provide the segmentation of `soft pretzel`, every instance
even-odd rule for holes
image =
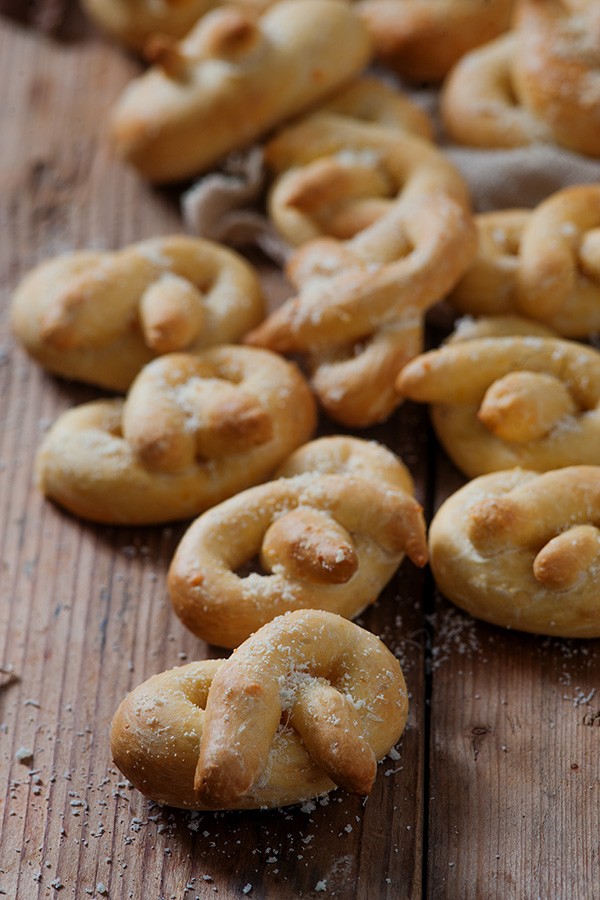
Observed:
[[[520,0],[517,19],[518,45],[514,60],[513,74],[517,94],[522,104],[548,126],[555,142],[574,151],[594,157],[600,157],[600,6],[596,0],[584,0],[578,3],[571,0]]]
[[[372,51],[365,26],[343,0],[284,0],[268,10],[258,21],[247,10],[227,5],[209,12],[179,45],[166,40],[155,44],[155,66],[131,84],[115,106],[111,126],[117,153],[137,167],[146,178],[158,182],[178,181],[206,170],[229,151],[249,145],[269,129],[331,93],[363,68]]]
[[[376,762],[387,754],[403,732],[408,710],[406,686],[398,661],[377,637],[340,617],[327,612],[306,610],[277,617],[249,638],[228,660],[199,661],[152,677],[126,697],[113,718],[110,745],[115,763],[134,786],[157,802],[192,809],[264,808],[288,805],[323,794],[337,786],[361,795],[369,794],[376,774]]]
[[[265,351],[225,345],[196,354],[169,354],[148,364],[135,380],[126,399],[100,400],[64,412],[48,432],[37,455],[36,468],[39,485],[44,494],[78,516],[96,521],[120,524],[149,524],[190,517],[233,494],[268,477],[284,457],[310,437],[315,425],[315,408],[309,389],[296,367]]]
[[[142,367],[156,355],[178,350],[199,350],[216,344],[234,342],[260,321],[265,309],[259,282],[251,266],[233,251],[211,242],[183,235],[149,239],[116,252],[74,252],[44,262],[27,275],[16,291],[12,305],[13,330],[30,354],[51,372],[123,392]]]
[[[189,528],[178,547],[169,571],[169,591],[176,613],[198,637],[220,646],[235,647],[261,626],[282,612],[302,608],[321,608],[352,619],[374,601],[400,565],[405,553],[420,566],[426,563],[425,528],[421,508],[412,495],[412,480],[400,460],[380,445],[353,438],[333,437],[312,442],[295,453],[279,471],[280,479],[246,490],[203,514]],[[261,565],[247,573],[246,568],[257,558]]]
[[[383,105],[374,103],[375,113],[368,117],[363,104],[342,106],[338,97],[337,103],[309,116],[275,136],[266,149],[266,161],[277,177],[270,198],[270,212],[281,233],[293,243],[305,242],[290,259],[287,273],[299,292],[246,336],[247,342],[282,352],[307,354],[314,387],[320,401],[331,417],[345,425],[362,427],[385,419],[400,402],[392,387],[396,372],[421,349],[423,312],[445,294],[469,264],[475,252],[475,236],[465,186],[453,167],[431,143],[409,133],[378,112]],[[376,99],[391,89],[381,86],[372,90]]]
[[[600,464],[600,353],[593,348],[556,338],[521,337],[484,338],[452,344],[422,355],[409,363],[398,377],[397,388],[407,398],[432,404],[431,416],[438,437],[455,464],[470,477],[515,466],[542,471],[578,464]]]
[[[438,586],[450,600],[477,617],[501,626],[537,633],[567,637],[600,638],[600,597],[598,593],[597,575],[600,559],[600,466],[573,466],[541,474],[517,468],[481,476],[460,489],[443,504],[432,521],[430,531],[431,566]]]
[[[449,299],[462,312],[477,314],[516,312],[545,323],[561,335],[568,337],[582,337],[600,331],[600,183],[566,188],[554,194],[533,210],[506,210],[481,214],[475,218],[479,236],[479,251],[475,262],[451,292]]]
[[[467,53],[453,68],[444,84],[440,98],[440,110],[445,130],[449,137],[458,143],[481,148],[508,148],[528,145],[537,142],[553,143],[550,127],[536,116],[525,106],[515,101],[513,63],[518,39],[513,31]]]
[[[427,2],[416,0],[358,0],[357,8],[366,23],[373,38],[377,54],[383,62],[405,77],[421,81],[441,81],[458,59],[471,49],[489,41],[508,29],[511,20],[513,0],[438,0]]]
[[[446,132],[459,143],[480,147],[512,147],[526,145],[538,141],[556,144],[593,157],[600,155],[600,9],[594,0],[572,3],[560,0],[521,0],[515,30],[470,52],[457,63],[444,86],[441,99],[441,111]]]

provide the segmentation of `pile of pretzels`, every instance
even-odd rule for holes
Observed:
[[[378,638],[349,621],[377,599],[406,557],[418,567],[430,562],[438,588],[459,607],[495,625],[549,635],[598,638],[600,629],[600,354],[590,339],[600,330],[600,161],[597,185],[566,185],[535,208],[473,213],[467,185],[434,139],[432,123],[399,89],[399,79],[440,83],[443,125],[451,139],[482,148],[550,142],[600,160],[600,12],[594,0],[279,0],[177,0],[81,0],[100,27],[151,63],[116,102],[108,128],[115,154],[156,184],[177,183],[216,169],[226,155],[259,145],[266,191],[264,219],[284,249],[291,297],[267,316],[258,273],[240,252],[201,237],[173,234],[109,252],[79,250],[42,263],[17,287],[12,304],[13,329],[28,353],[51,373],[120,393],[68,411],[51,426],[38,451],[35,476],[43,493],[72,514],[96,522],[139,526],[192,519],[169,566],[168,589],[176,614],[198,638],[234,651],[227,659],[199,661],[152,677],[123,700],[111,726],[114,761],[137,788],[158,802],[191,809],[257,808],[297,803],[338,787],[367,796],[380,761],[401,737],[408,713],[407,691],[399,663]],[[357,436],[314,437],[321,413],[344,428],[360,429],[386,421],[405,398],[430,404],[434,429],[452,462],[471,480],[440,507],[428,530],[407,466],[385,446]],[[463,318],[445,344],[425,352],[426,315],[440,301]],[[377,78],[366,68],[374,60],[393,74]]]

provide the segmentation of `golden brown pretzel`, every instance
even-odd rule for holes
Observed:
[[[27,275],[12,298],[12,322],[15,333],[30,354],[51,372],[119,391],[126,390],[139,370],[156,355],[179,350],[197,351],[216,344],[234,342],[261,319],[265,308],[259,282],[251,266],[236,253],[212,242],[181,235],[146,240],[115,252],[72,252],[44,262]]]
[[[170,354],[153,361],[136,378],[126,399],[94,401],[63,413],[51,428],[38,451],[36,470],[40,488],[50,498],[82,518],[118,524],[148,524],[190,517],[268,476],[291,451],[310,437],[315,425],[315,407],[310,391],[296,367],[265,351],[225,345],[196,354]]]
[[[508,210],[486,213],[475,218],[479,236],[479,252],[474,264],[449,295],[451,302],[462,312],[477,314],[517,312],[545,323],[562,335],[568,337],[583,336],[600,331],[600,183],[566,188],[552,195],[534,210]]]
[[[279,471],[280,479],[246,490],[203,514],[188,529],[177,549],[169,571],[169,591],[175,610],[186,626],[204,640],[221,646],[236,647],[259,627],[284,611],[303,608],[325,609],[352,619],[375,600],[407,554],[418,566],[426,563],[425,527],[420,506],[412,496],[412,479],[399,459],[380,445],[354,438],[330,437],[311,442],[295,452]],[[260,569],[246,573],[244,569],[253,559],[260,559]]]
[[[521,0],[515,30],[463,56],[452,71],[444,87],[441,100],[441,111],[446,131],[456,142],[481,147],[514,147],[539,141],[553,143],[593,157],[600,156],[600,9],[595,0],[576,3],[565,0]]]
[[[112,128],[117,153],[137,167],[145,177],[158,182],[176,181],[206,170],[229,151],[249,145],[269,129],[333,92],[336,88],[358,73],[369,59],[371,48],[366,29],[347,4],[338,0],[282,0],[257,20],[248,12],[234,6],[221,7],[207,14],[180,44],[164,42],[155,52],[157,64],[131,84],[113,109]]]
[[[588,638],[600,637],[600,597],[596,583],[600,556],[600,466],[573,466],[542,474],[517,468],[482,476],[467,484],[448,499],[434,517],[430,530],[431,565],[438,586],[449,599],[476,617],[505,627],[543,634]]]
[[[445,130],[449,137],[458,143],[481,148],[507,148],[527,145],[537,142],[553,142],[550,127],[536,116],[526,107],[515,101],[515,89],[513,67],[517,38],[513,31],[467,53],[453,68],[443,86],[440,101],[440,109]]]
[[[376,774],[376,761],[387,754],[404,730],[408,708],[406,687],[399,663],[378,638],[339,616],[320,611],[305,610],[278,617],[255,633],[226,660],[196,662],[152,677],[126,697],[114,716],[111,733],[111,748],[116,765],[139,790],[156,801],[183,808],[201,809],[262,808],[288,805],[325,793],[338,785],[357,794],[368,794]]]
[[[369,120],[362,105],[323,109],[282,131],[267,145],[266,161],[277,176],[270,199],[270,212],[277,226],[291,243],[306,242],[292,255],[287,272],[299,292],[246,337],[246,341],[281,352],[307,354],[315,390],[322,405],[335,420],[351,426],[363,427],[385,419],[399,403],[392,386],[396,372],[420,349],[423,312],[447,291],[467,267],[475,252],[475,237],[465,186],[455,170],[432,144],[375,115]],[[378,97],[390,88],[378,87],[373,93]]]
[[[523,336],[477,339],[449,345],[416,358],[401,372],[397,382],[398,390],[407,398],[432,404],[431,416],[438,437],[455,464],[470,477],[515,466],[543,471],[571,465],[600,463],[600,352],[580,344],[557,339]]]
[[[417,0],[358,0],[357,7],[372,35],[377,53],[385,63],[403,76],[420,81],[441,81],[458,59],[471,49],[489,41],[509,28],[514,0],[431,0],[424,2]]]
[[[600,157],[600,6],[596,0],[585,0],[575,3],[570,0],[520,0],[517,19],[518,46],[515,55],[513,69],[516,92],[522,104],[547,125],[556,143],[575,151],[594,157]]]

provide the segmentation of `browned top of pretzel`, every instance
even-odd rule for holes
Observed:
[[[436,514],[430,528],[431,565],[438,586],[448,598],[475,616],[505,627],[565,637],[600,637],[600,600],[597,585],[600,562],[600,466],[573,466],[541,474],[516,468],[479,477],[451,496]]]
[[[449,299],[460,311],[477,314],[517,312],[545,323],[564,336],[575,337],[597,332],[600,328],[600,184],[565,188],[548,198],[534,210],[508,210],[486,213],[476,217],[479,240],[478,255],[472,267],[455,287]]]
[[[282,612],[302,608],[320,608],[352,618],[375,600],[406,554],[420,566],[426,563],[425,527],[420,505],[412,498],[412,481],[402,462],[383,446],[355,438],[331,437],[314,441],[297,450],[279,470],[280,479],[251,488],[204,513],[189,528],[178,547],[169,571],[169,591],[177,614],[194,633],[210,643],[230,647],[237,646],[255,630]]]
[[[345,111],[332,109],[316,112],[275,136],[266,149],[267,162],[278,176],[272,191],[270,209],[275,222],[289,241],[308,241],[295,252],[288,265],[288,274],[300,291],[248,335],[246,341],[282,352],[307,352],[317,394],[330,415],[345,424],[361,427],[386,418],[399,401],[392,388],[393,376],[420,347],[422,313],[451,287],[475,254],[475,236],[465,186],[453,167],[432,144],[397,127]]]
[[[131,84],[115,106],[111,124],[117,153],[137,167],[150,180],[164,182],[180,180],[207,169],[228,152],[248,145],[269,129],[325,97],[362,69],[372,52],[366,29],[347,4],[337,0],[282,0],[258,19],[239,7],[225,6],[208,13],[179,45],[164,40],[155,49],[156,65]]]
[[[52,372],[115,390],[126,390],[139,370],[156,355],[179,350],[196,351],[213,345],[237,340],[263,317],[264,305],[259,281],[251,266],[236,253],[210,241],[179,235],[146,240],[116,252],[78,252],[66,254],[42,263],[23,279],[12,301],[12,322],[15,333],[32,356]]]
[[[600,8],[596,2],[569,3],[562,0],[521,0],[515,30],[464,56],[452,70],[444,87],[441,104],[442,115],[448,135],[460,143],[484,147],[508,147],[524,145],[537,141],[552,142],[592,157],[600,156]]]
[[[279,616],[250,637],[228,660],[197,662],[152,677],[124,699],[112,722],[111,747],[115,763],[137,788],[156,801],[183,808],[206,809],[256,808],[282,806],[308,799],[340,786],[355,793],[368,795],[376,775],[376,761],[386,755],[403,732],[408,708],[406,688],[399,663],[378,638],[337,615],[311,609]]]
[[[118,524],[146,524],[190,517],[246,487],[267,478],[284,457],[311,436],[316,420],[314,403],[307,385],[295,366],[266,351],[225,345],[196,354],[169,354],[148,364],[134,381],[126,400],[102,400],[82,405],[61,415],[47,434],[38,453],[36,466],[39,485],[46,495],[82,518]]]
[[[491,40],[509,28],[514,0],[436,0],[432,2],[419,2],[415,0],[358,0],[357,7],[373,38],[376,52],[386,64],[404,76],[419,81],[441,81],[454,64],[469,50]]]
[[[470,477],[519,465],[541,471],[577,464],[600,464],[600,352],[574,342],[548,338],[518,336],[475,339],[449,345],[422,355],[407,365],[398,378],[397,387],[404,397],[432,404],[432,419],[439,438],[456,465]]]

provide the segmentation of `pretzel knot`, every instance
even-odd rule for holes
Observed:
[[[349,108],[319,111],[277,135],[267,148],[267,160],[275,172],[283,173],[273,188],[270,211],[278,227],[291,242],[310,240],[292,255],[287,272],[300,292],[245,337],[246,342],[282,352],[307,354],[317,396],[331,417],[345,425],[362,427],[385,419],[400,402],[392,387],[394,375],[422,346],[422,323],[425,310],[444,295],[467,268],[475,253],[475,234],[463,183],[457,173],[432,144],[397,128],[369,121],[360,106],[355,116]],[[381,85],[373,91],[375,97],[388,90]]]
[[[468,53],[455,66],[445,84],[441,100],[441,110],[446,130],[457,142],[482,147],[514,147],[540,141],[552,143],[595,157],[600,156],[600,117],[598,100],[600,80],[600,11],[596,2],[564,2],[560,0],[521,0],[514,31]]]
[[[531,632],[568,637],[594,638],[600,636],[600,603],[597,587],[597,575],[600,556],[600,466],[573,466],[541,474],[516,468],[482,476],[469,483],[449,498],[435,516],[430,529],[430,552],[432,569],[438,586],[449,599],[475,616],[499,625]]]
[[[385,63],[403,76],[420,81],[441,81],[460,57],[473,48],[491,40],[509,27],[513,4],[512,0],[438,0],[434,3],[420,3],[413,0],[358,0],[357,10],[366,23],[373,38],[377,53]]]
[[[145,177],[157,182],[177,181],[210,169],[226,153],[249,145],[269,129],[325,97],[361,70],[370,57],[371,48],[367,30],[348,5],[335,0],[282,0],[258,18],[249,11],[229,4],[210,12],[200,20],[180,44],[164,38],[153,43],[153,68],[131,83],[113,110],[112,130],[117,153],[137,167]],[[344,53],[335,52],[340,45]]]
[[[124,699],[112,722],[111,743],[114,762],[138,789],[158,802],[185,808],[253,808],[283,806],[316,796],[339,786],[356,794],[368,794],[375,778],[377,760],[383,758],[402,734],[408,713],[406,685],[398,662],[378,638],[340,617],[323,611],[307,610],[281,615],[255,633],[226,660],[197,662],[153,676]]]
[[[52,372],[115,390],[126,390],[139,370],[157,354],[182,350],[199,350],[216,344],[236,341],[262,318],[264,306],[259,281],[252,268],[238,254],[209,241],[182,236],[172,236],[144,241],[117,252],[81,252],[66,254],[41,264],[26,277],[14,295],[12,314],[14,330],[30,354]]]
[[[470,477],[516,466],[542,471],[577,464],[595,464],[600,462],[600,355],[596,350],[573,342],[541,337],[504,337],[477,339],[449,345],[417,357],[399,375],[397,386],[402,395],[414,400],[432,403],[431,416],[438,437],[455,464]]]
[[[308,386],[295,367],[269,352],[225,345],[196,355],[172,353],[151,362],[137,377],[126,399],[94,401],[63,413],[47,434],[35,461],[40,488],[47,496],[82,518],[118,524],[146,524],[190,517],[236,492],[269,476],[282,459],[311,435],[315,425],[315,408]]]
[[[479,236],[479,252],[474,264],[452,291],[449,299],[460,311],[477,314],[516,312],[545,323],[566,337],[584,336],[600,330],[600,184],[567,188],[555,193],[531,212],[524,210],[509,210],[487,213],[475,217]]]
[[[321,439],[303,447],[279,470],[280,479],[249,489],[206,512],[191,525],[177,549],[169,571],[169,591],[175,610],[188,628],[208,642],[229,647],[237,646],[259,627],[284,611],[305,608],[322,608],[352,619],[375,600],[407,554],[418,565],[426,564],[426,532],[421,508],[412,495],[412,480],[400,460],[382,446],[357,439],[336,437]]]

